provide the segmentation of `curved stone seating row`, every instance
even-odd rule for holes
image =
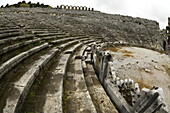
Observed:
[[[83,41],[88,40],[88,38],[84,39],[80,39],[76,40],[78,39],[70,41],[66,43],[59,46],[59,48],[66,48],[64,47],[69,46],[76,43],[80,43],[82,46]],[[72,54],[73,50],[72,47],[70,51]],[[68,52],[69,50],[65,53],[70,53]],[[74,47],[73,46],[73,48],[74,48]],[[75,47],[75,49],[76,49],[76,48]]]
[[[77,39],[87,38],[85,37],[68,37],[63,39],[57,40],[55,40],[48,43],[55,45],[53,44],[57,44],[65,41],[69,41]]]
[[[69,53],[65,52],[67,54],[62,54],[60,57],[58,65],[55,69],[54,72],[52,72],[54,75],[55,76],[51,84],[51,86],[54,91],[48,91],[47,95],[46,93],[46,98],[44,107],[43,108],[43,112],[53,112],[62,113],[63,111],[62,106],[63,102],[62,104],[63,90],[63,80],[66,73],[66,68],[70,58],[73,53],[74,52]],[[91,105],[92,103],[89,102],[87,107],[91,108],[91,111],[93,111],[93,113],[95,113],[95,110],[94,105],[92,108]],[[76,48],[81,46],[83,44],[81,43],[82,44],[78,44],[74,46],[73,46],[71,51],[74,51]],[[89,101],[90,97],[88,95],[84,95],[84,97],[86,97]],[[51,93],[52,92],[54,93]]]
[[[17,29],[11,29],[7,30],[2,30],[1,29],[0,34],[6,33],[19,32],[21,30]]]
[[[30,31],[34,34],[38,34],[47,33],[53,33],[62,32],[58,29],[53,29],[49,30],[45,29],[41,29],[35,30],[37,29],[33,29]]]
[[[0,40],[0,44],[5,44],[12,41],[22,40],[26,39],[30,39],[34,37],[34,35],[24,35],[22,36],[12,37],[5,39]]]
[[[67,111],[65,112],[73,111],[78,113],[79,112],[83,112],[87,111],[91,113],[97,113],[96,109],[93,102],[88,90],[87,91],[87,86],[84,78],[84,74],[82,68],[81,57],[83,52],[86,47],[87,46],[82,46],[81,49],[74,54],[69,63],[70,65],[68,66],[72,66],[70,70],[69,67],[66,76],[66,82],[64,87],[66,87],[65,92],[64,94],[67,95],[68,98],[65,99],[65,103],[69,102],[75,104],[70,104],[66,105]],[[67,88],[70,87],[72,88]]]
[[[13,86],[15,90],[16,89],[20,90],[20,92],[19,94],[18,92],[16,96],[15,94],[15,102],[14,100],[10,100],[11,96],[12,98],[14,95],[10,95],[10,97],[9,96],[6,102],[6,105],[3,111],[6,112],[10,112],[8,111],[12,112],[16,111],[18,107],[16,106],[20,106],[21,102],[26,96],[28,92],[28,90],[30,87],[35,78],[35,77],[38,73],[42,67],[38,64],[40,64],[44,66],[49,60],[53,56],[54,56],[53,50],[52,50],[48,53],[51,53],[49,57],[47,56],[49,55],[45,55],[40,58],[43,58],[37,61],[36,62],[32,67],[31,65],[31,69],[24,74],[20,80]],[[61,45],[60,44],[60,48],[62,46],[61,50],[62,50],[68,46],[72,45],[77,42],[78,42],[76,39],[75,41],[69,42],[65,44]],[[55,52],[58,51],[58,50],[54,48]],[[30,79],[28,79],[28,76],[30,76]],[[18,83],[19,82],[19,85]]]
[[[50,40],[62,38],[66,38],[70,36],[71,35],[66,34],[64,35],[60,35],[54,36],[44,37],[40,39],[46,40]]]
[[[61,35],[65,35],[65,33],[47,33],[43,34],[36,34],[37,37],[44,37],[48,36]]]
[[[0,30],[6,30],[15,29],[19,29],[19,27],[17,26],[2,26],[1,25]],[[5,24],[4,22],[3,24]]]
[[[85,6],[73,6],[65,5],[61,5],[56,7],[58,8],[56,9],[60,9],[71,10],[76,10],[89,11],[94,11],[94,8],[89,8]]]
[[[8,33],[0,34],[0,40],[6,38],[14,36],[18,36],[22,34],[21,32],[11,32],[13,33]]]
[[[39,74],[42,68],[45,68],[45,66],[49,61],[51,59],[56,55],[59,50],[54,47],[54,48],[51,49],[48,53],[43,56],[41,56],[41,58],[33,64],[27,72],[16,82],[14,84],[11,88],[15,89],[16,90],[12,90],[11,95],[7,98],[5,108],[4,106],[3,112],[5,113],[9,112],[12,113],[19,112],[20,108],[22,105],[22,104],[26,97],[31,86],[35,79]],[[15,95],[13,95],[17,89],[20,92]],[[11,98],[15,98],[16,99],[11,99]]]
[[[3,54],[4,54],[10,51],[24,46],[34,43],[38,42],[42,39],[38,38],[36,39],[27,41],[19,43],[14,44],[10,46],[3,48],[0,50],[0,55]]]
[[[33,48],[25,52],[23,52],[20,54],[12,58],[4,63],[0,66],[0,78],[4,77],[2,76],[4,75],[10,70],[24,59],[26,58],[34,53],[35,53],[43,49],[48,47],[49,46],[48,43],[44,43],[46,44],[43,44],[39,46]]]

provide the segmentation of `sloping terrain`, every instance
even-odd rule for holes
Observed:
[[[14,24],[21,27],[28,27],[32,25],[51,26],[58,27],[62,30],[66,31],[73,35],[77,34],[96,35],[110,41],[122,41],[129,42],[132,44],[146,46],[151,47],[155,47],[155,45],[159,45],[158,42],[159,37],[158,34],[159,26],[158,22],[150,20],[138,18],[134,18],[129,16],[115,15],[107,14],[96,11],[67,10],[59,9],[51,9],[33,8],[29,9],[23,8],[15,8],[13,9],[7,8],[3,9],[0,9],[0,12],[1,18],[4,18],[10,21]]]

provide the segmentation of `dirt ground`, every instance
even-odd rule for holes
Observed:
[[[135,47],[118,47],[114,48],[109,48],[106,50],[111,51],[113,57],[113,61],[116,73],[121,79],[130,78],[134,80],[134,82],[138,82],[141,88],[145,87],[150,88],[154,86],[157,86],[163,88],[164,94],[164,100],[167,105],[170,106],[170,57],[167,55],[154,51],[147,49]]]

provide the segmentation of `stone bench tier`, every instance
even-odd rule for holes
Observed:
[[[10,33],[0,34],[0,39],[8,38],[9,37],[18,36],[22,34],[21,32],[12,32],[14,33]]]
[[[16,56],[10,59],[1,65],[0,66],[0,78],[1,78],[10,70],[19,63],[26,58],[34,53],[35,53],[43,49],[48,47],[49,46],[48,43],[45,43],[45,44],[35,47],[25,52],[23,52]]]
[[[25,36],[21,36],[13,37],[9,38],[0,40],[0,44],[5,44],[9,42],[14,41],[26,39],[30,39],[34,37],[34,35],[23,35]]]
[[[14,88],[15,90],[12,90],[11,95],[8,98],[7,96],[6,105],[3,110],[4,112],[5,113],[9,112],[12,113],[19,112],[20,108],[22,105],[28,93],[31,86],[36,78],[39,74],[42,68],[45,68],[46,64],[54,57],[59,50],[55,48],[52,48],[48,53],[42,56],[41,57],[39,60],[35,61],[35,62],[30,68],[19,80],[15,82],[13,86],[10,88]],[[16,94],[15,93],[15,91],[17,90],[20,92]],[[11,99],[11,98],[15,98],[16,99]],[[13,95],[14,93],[15,95]]]
[[[0,34],[8,33],[17,32],[21,31],[18,29],[11,29],[7,30],[2,30],[1,29]]]
[[[24,46],[34,43],[38,42],[42,39],[38,38],[34,40],[24,41],[26,42],[17,43],[13,45],[3,48],[0,50],[0,55],[3,54],[4,54],[10,51]]]

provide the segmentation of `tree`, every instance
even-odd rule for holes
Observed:
[[[31,4],[31,1],[29,1],[28,4]]]
[[[38,3],[37,1],[36,7],[39,7],[40,5],[39,1]]]
[[[39,6],[42,8],[44,8],[44,4],[43,3]]]
[[[27,2],[23,1],[21,2],[24,4]]]
[[[7,5],[4,7],[8,8],[9,6],[9,4],[5,4]]]
[[[3,6],[2,4],[1,8],[5,7]]]

